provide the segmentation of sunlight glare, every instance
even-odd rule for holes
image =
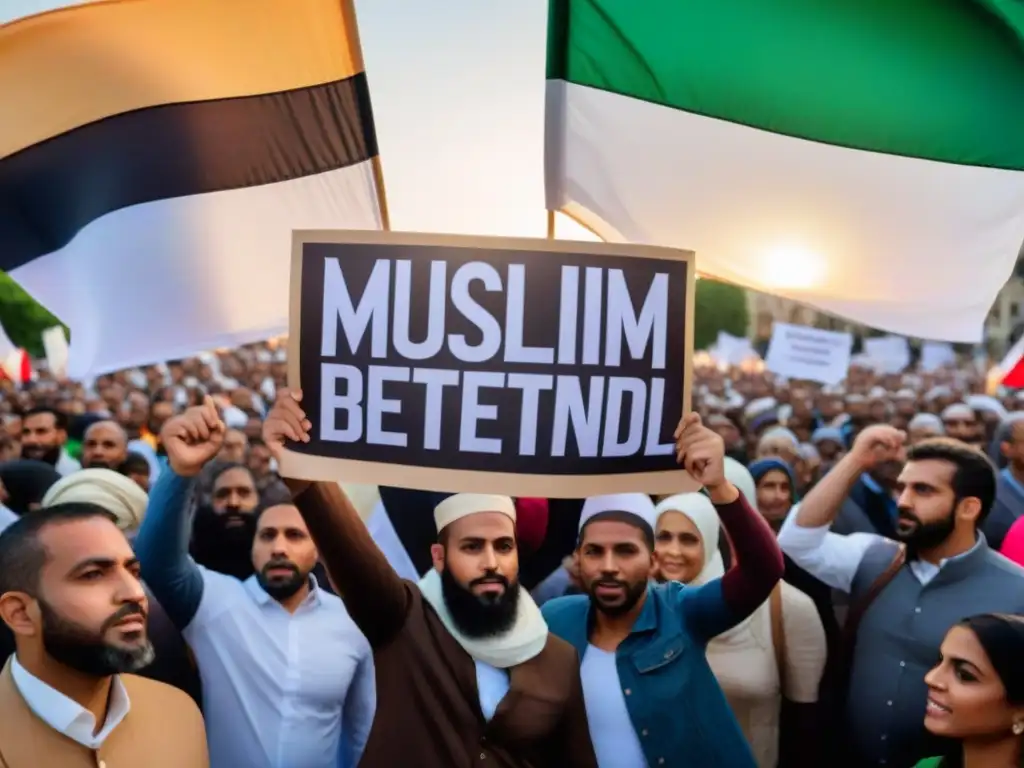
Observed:
[[[768,249],[761,263],[761,277],[765,288],[806,290],[820,287],[825,279],[825,266],[823,260],[817,253],[798,246],[781,246]]]

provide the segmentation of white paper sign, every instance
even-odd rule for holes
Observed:
[[[947,342],[926,341],[922,344],[920,363],[921,369],[926,372],[932,372],[946,365],[952,365],[956,363],[956,355],[952,345]]]
[[[804,379],[830,385],[838,384],[846,377],[850,362],[853,339],[851,334],[782,323],[775,323],[766,358],[766,368],[775,374],[792,379]]]
[[[899,373],[909,366],[911,357],[909,345],[906,337],[891,335],[864,339],[863,345],[865,355],[874,369],[880,373],[889,374]]]
[[[749,339],[740,337],[736,337],[724,331],[720,331],[715,344],[708,351],[715,363],[726,365],[739,365],[750,359],[759,359]]]

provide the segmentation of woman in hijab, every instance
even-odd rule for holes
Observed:
[[[3,501],[6,507],[19,516],[40,508],[46,492],[62,478],[52,465],[38,460],[21,459],[0,464],[0,480],[6,492],[6,497]]]
[[[782,582],[770,598],[749,617],[734,628],[714,638],[707,647],[707,659],[751,747],[760,768],[774,768],[779,764],[782,698],[803,706],[802,716],[792,720],[800,735],[787,735],[787,741],[801,750],[814,751],[817,732],[810,710],[818,700],[818,690],[826,658],[825,634],[813,602],[798,590]],[[707,497],[697,492],[667,497],[656,506],[655,549],[659,580],[676,580],[695,587],[720,577],[726,572],[719,548],[721,530],[716,510]],[[792,755],[797,764],[809,764],[810,754]]]
[[[992,614],[984,614],[967,618],[949,630],[940,648],[940,662],[924,677],[929,691],[924,725],[935,736],[956,740],[956,746],[944,757],[929,758],[918,763],[918,768],[1005,768],[1024,765],[1024,662],[1024,617]]]

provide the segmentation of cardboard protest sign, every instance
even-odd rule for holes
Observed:
[[[289,366],[289,385],[303,390],[303,406],[313,426],[309,444],[290,444],[281,472],[293,477],[391,485],[438,491],[477,491],[522,496],[573,497],[628,491],[663,493],[694,489],[694,482],[675,462],[673,432],[690,397],[694,276],[692,253],[660,248],[521,239],[453,237],[402,233],[299,231],[293,237]]]

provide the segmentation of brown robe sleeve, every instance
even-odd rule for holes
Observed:
[[[406,583],[398,576],[376,544],[350,501],[336,483],[313,483],[293,499],[308,527],[332,582],[342,596],[348,612],[374,649],[387,644],[402,628],[408,613],[410,601]]]
[[[598,768],[598,764],[591,740],[579,670],[579,661],[577,657],[573,677],[573,684],[559,728],[558,738],[561,742],[558,746],[562,758],[555,764],[572,768]]]

